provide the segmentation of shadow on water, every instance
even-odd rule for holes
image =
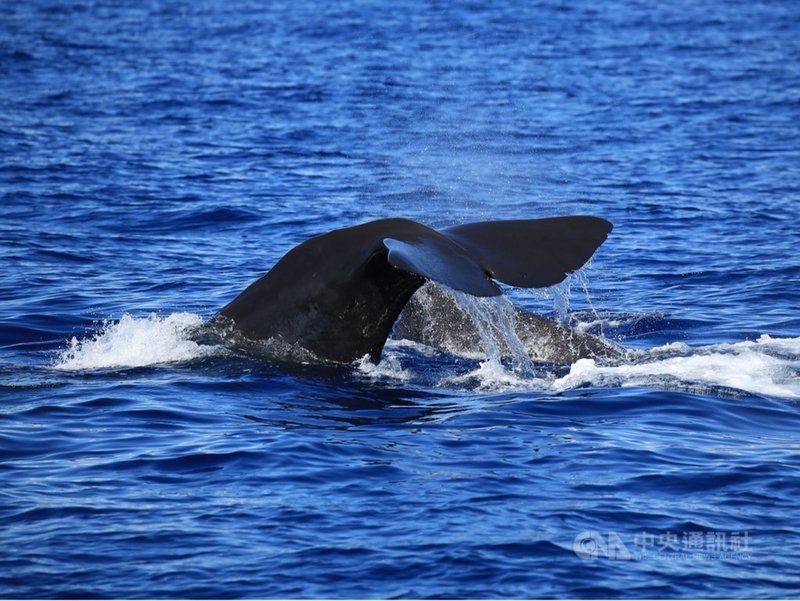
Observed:
[[[267,363],[252,359],[238,359],[217,366],[235,377],[237,370],[245,368],[247,385],[263,391],[263,397],[258,393],[250,395],[248,413],[243,416],[256,423],[289,429],[304,428],[343,429],[368,426],[393,427],[436,420],[459,410],[458,398],[449,390],[438,391],[417,386],[410,386],[407,382],[383,379],[369,379],[351,367],[321,366]],[[219,385],[224,388],[241,386],[240,382],[231,381]],[[253,402],[261,397],[262,402]]]

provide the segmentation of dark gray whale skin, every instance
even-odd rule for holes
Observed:
[[[290,250],[268,273],[256,281],[213,317],[209,325],[238,342],[274,353],[277,359],[346,364],[368,355],[377,362],[395,322],[414,292],[428,280],[476,296],[496,296],[502,292],[493,280],[520,287],[547,287],[562,281],[567,275],[584,265],[606,238],[613,226],[608,221],[591,215],[472,223],[437,231],[417,222],[400,218],[378,220],[313,237]]]
[[[474,318],[460,306],[452,294],[433,282],[429,282],[416,292],[405,306],[393,329],[392,337],[416,342],[457,355],[470,356],[483,352],[483,342]],[[509,323],[531,361],[567,365],[583,358],[603,359],[605,363],[623,357],[619,348],[602,338],[574,330],[553,319],[509,305],[511,312]],[[510,356],[513,352],[507,347],[504,336],[492,333],[494,342],[503,356]]]

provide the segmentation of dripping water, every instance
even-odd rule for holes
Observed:
[[[475,326],[488,363],[493,367],[503,371],[510,370],[516,377],[529,378],[535,375],[534,365],[517,333],[515,308],[506,296],[486,297],[477,297],[461,292],[447,289],[447,292],[462,311],[468,316]],[[505,357],[506,363],[502,362]]]

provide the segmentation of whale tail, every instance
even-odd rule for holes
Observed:
[[[427,280],[433,280],[448,287],[477,296],[495,296],[503,292],[493,280],[520,287],[546,287],[557,283],[586,263],[613,228],[607,220],[587,215],[541,219],[471,223],[438,231],[408,219],[385,219],[334,231],[310,239],[289,251],[268,273],[248,287],[216,316],[213,322],[231,327],[238,335],[250,341],[266,341],[266,348],[281,349],[282,356],[290,346],[325,362],[349,363],[368,354],[376,362],[398,316],[415,291]]]

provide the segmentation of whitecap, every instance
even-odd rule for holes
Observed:
[[[106,321],[95,335],[79,339],[73,336],[66,349],[60,352],[53,367],[60,370],[71,371],[116,368],[131,368],[188,361],[221,353],[223,347],[200,344],[191,339],[191,334],[204,322],[201,316],[181,311],[164,317],[153,314],[143,317],[136,317],[125,313],[119,321]]]
[[[753,394],[800,400],[800,338],[779,339],[764,335],[756,340],[694,347],[681,343],[672,343],[646,351],[631,353],[628,361],[617,365],[602,365],[592,359],[581,359],[572,365],[568,374],[553,381],[552,386],[557,392],[587,386],[605,387],[610,386],[644,386],[667,388],[683,387],[693,389],[731,389]]]

